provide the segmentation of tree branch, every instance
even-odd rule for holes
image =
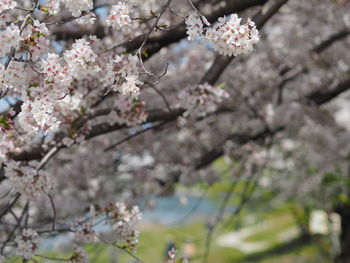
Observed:
[[[319,54],[326,49],[335,43],[335,42],[343,39],[350,35],[350,29],[346,28],[345,28],[331,35],[326,39],[321,42],[312,49],[312,52]]]

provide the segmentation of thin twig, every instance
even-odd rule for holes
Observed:
[[[56,153],[57,153],[59,149],[60,148],[56,146],[52,148],[42,159],[38,167],[37,168],[38,171],[42,169],[46,164],[55,154]]]
[[[126,137],[112,145],[104,149],[104,152],[110,151],[111,150],[123,143],[127,141],[128,141],[133,138],[150,130],[155,129],[156,129],[162,126],[166,123],[168,122],[164,121],[156,125],[146,128],[143,129],[137,132]]]
[[[0,214],[0,221],[1,219],[15,204],[18,200],[21,195],[20,193],[16,193],[15,197],[14,198],[3,210]]]
[[[54,231],[55,231],[56,218],[57,214],[53,198],[52,197],[49,193],[48,196],[50,200],[51,205],[53,213],[52,223],[52,227],[51,230]]]
[[[144,65],[142,55],[143,50],[142,50],[145,45],[147,42],[150,36],[153,31],[157,26],[160,20],[160,19],[169,6],[172,0],[167,0],[167,2],[162,8],[158,16],[155,21],[146,35],[142,43],[137,52],[140,60],[141,66],[145,72],[146,73],[156,79],[158,79],[158,77],[153,73],[147,70]]]

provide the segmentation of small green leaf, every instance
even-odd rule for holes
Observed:
[[[339,194],[338,196],[338,200],[343,203],[349,203],[350,201],[348,197],[349,196],[347,196],[344,194]]]
[[[225,89],[225,83],[222,83],[218,85],[217,88],[221,89]]]
[[[38,8],[40,11],[47,13],[49,13],[49,8],[47,6],[39,5]]]
[[[147,58],[148,56],[148,52],[146,50],[142,50],[142,52],[141,52],[144,57]]]

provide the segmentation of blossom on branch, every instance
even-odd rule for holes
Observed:
[[[17,5],[16,1],[12,0],[1,0],[0,3],[0,13],[6,10],[15,8]]]
[[[68,65],[71,74],[74,78],[79,79],[83,78],[90,74],[92,75],[100,71],[100,67],[96,63],[97,56],[92,49],[89,42],[84,39],[80,39],[75,41],[72,46],[72,49],[64,53],[64,57]]]
[[[65,5],[67,7],[74,17],[78,17],[80,16],[82,11],[87,11],[92,9],[93,7],[93,1],[91,0],[63,0],[63,2]]]
[[[197,37],[202,36],[204,28],[203,30],[203,26],[204,27],[201,17],[196,13],[191,13],[186,19],[185,21],[187,29],[188,39],[192,41],[193,40]]]
[[[20,33],[20,29],[16,25],[12,24],[10,26],[6,27],[6,29],[2,31],[0,31],[0,57],[2,57],[6,56],[10,52],[12,48],[16,48],[18,46],[21,39]]]
[[[187,114],[195,114],[200,116],[204,116],[209,113],[214,111],[217,109],[217,105],[223,101],[223,99],[228,98],[229,94],[223,89],[219,87],[214,87],[208,84],[202,84],[197,86],[196,86],[185,89],[180,92],[179,95],[180,101],[181,99],[180,105],[187,110]]]
[[[73,253],[69,260],[68,260],[64,263],[85,263],[89,262],[88,260],[88,256],[86,252],[81,248],[76,246],[74,246],[73,249]]]
[[[38,249],[39,240],[39,236],[34,230],[30,229],[24,229],[21,234],[21,235],[16,237],[15,242],[17,243],[17,247],[16,251],[17,255],[21,256],[26,259],[30,259],[36,252]]]
[[[20,193],[26,198],[30,200],[36,200],[41,193],[49,193],[55,188],[56,184],[54,180],[45,172],[43,170],[37,171],[37,162],[32,162],[27,165],[21,165],[20,162],[11,161],[6,164],[5,171],[5,175],[8,179],[10,184],[16,191]]]
[[[132,21],[130,17],[131,7],[131,5],[127,3],[122,2],[118,2],[117,4],[112,6],[110,13],[106,21],[108,26],[110,26],[116,30],[129,31],[131,30]]]
[[[188,39],[193,40],[199,36],[203,36],[212,46],[215,51],[222,55],[233,56],[238,56],[249,52],[253,49],[253,45],[259,41],[259,33],[254,22],[249,19],[246,24],[241,24],[242,19],[236,14],[232,14],[229,18],[224,17],[220,17],[216,23],[211,27],[203,28],[203,18],[195,13],[191,13],[186,20]]]

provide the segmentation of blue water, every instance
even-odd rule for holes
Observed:
[[[184,197],[186,200],[185,205],[178,196],[172,196],[170,197],[157,198],[155,201],[156,203],[154,209],[150,210],[145,210],[142,215],[142,221],[150,223],[154,223],[164,225],[168,225],[186,223],[200,216],[204,216],[213,214],[217,210],[215,204],[209,200],[198,197],[188,196]]]

